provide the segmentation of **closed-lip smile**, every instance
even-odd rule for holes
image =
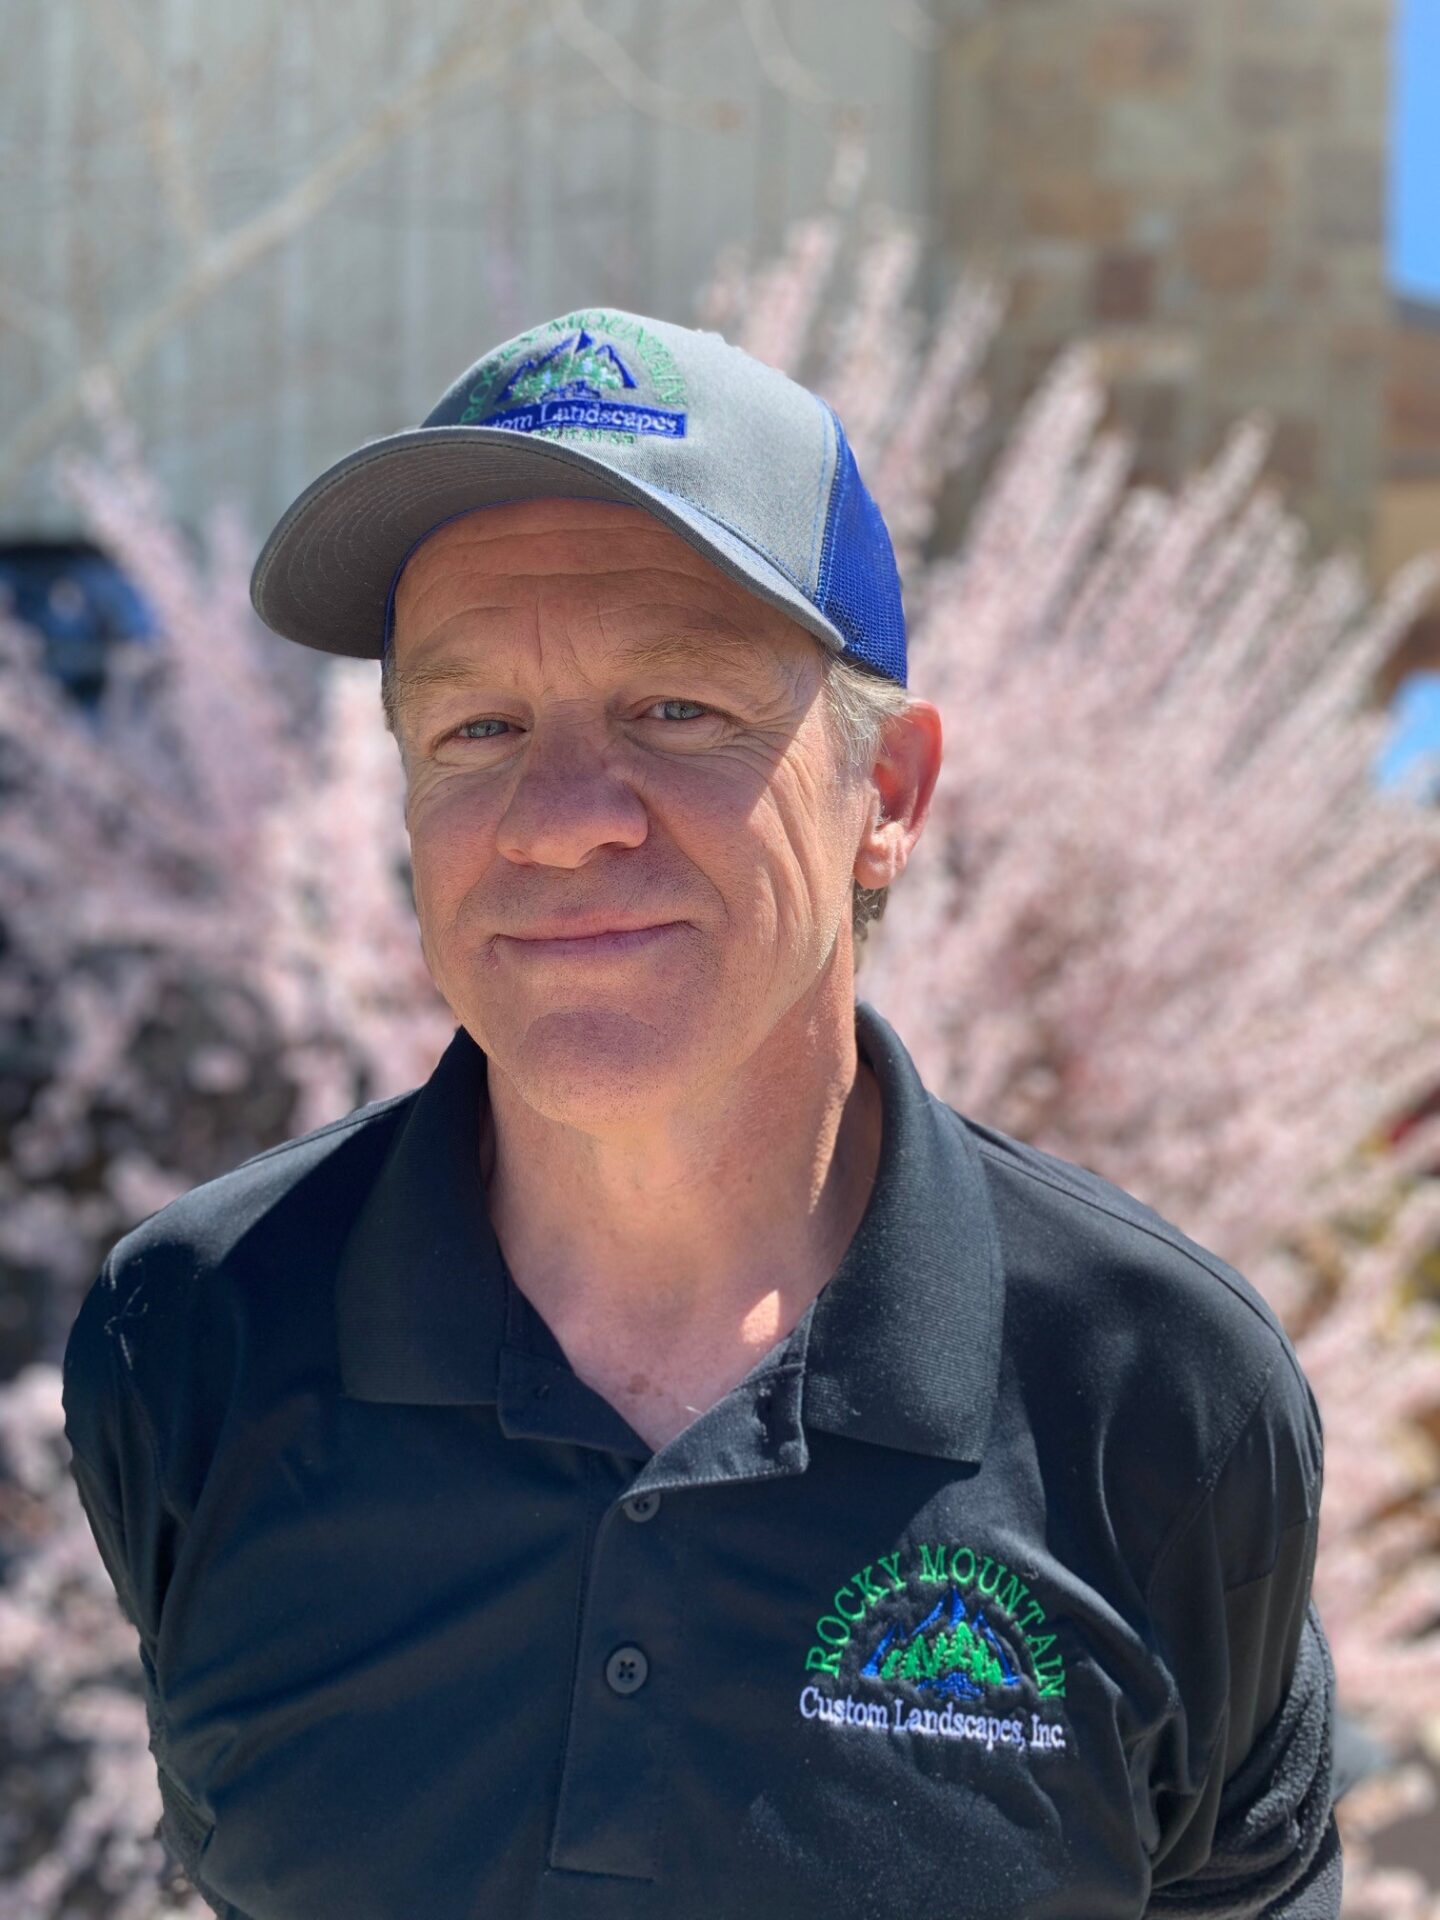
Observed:
[[[542,923],[523,932],[500,936],[513,939],[552,941],[571,939],[586,939],[610,934],[652,930],[676,922],[617,918],[599,919],[599,918]]]
[[[528,958],[598,957],[604,955],[620,955],[641,950],[661,942],[685,923],[679,921],[586,923],[582,921],[564,924],[554,930],[528,931],[523,934],[496,936],[497,943]]]

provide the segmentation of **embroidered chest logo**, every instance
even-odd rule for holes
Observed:
[[[638,435],[680,439],[686,436],[685,387],[670,353],[656,337],[623,316],[598,313],[574,314],[520,337],[520,349],[532,349],[516,364],[513,351],[481,369],[458,422],[540,435],[633,444]]]
[[[1063,1656],[1043,1605],[1023,1579],[998,1559],[967,1544],[924,1544],[877,1557],[836,1590],[829,1610],[818,1617],[804,1663],[806,1674],[823,1677],[806,1683],[798,1697],[801,1717],[847,1728],[981,1742],[988,1751],[999,1745],[1031,1753],[1069,1751],[1062,1706],[1067,1681]]]

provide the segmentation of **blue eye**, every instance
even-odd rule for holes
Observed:
[[[509,723],[495,716],[485,716],[462,724],[454,730],[454,738],[476,741],[500,737],[500,732],[511,730]],[[648,717],[655,709],[690,709],[674,718],[667,716],[672,726],[712,715],[714,710],[701,703],[676,697],[654,702],[643,717]]]

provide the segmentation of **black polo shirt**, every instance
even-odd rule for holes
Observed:
[[[1330,1666],[1309,1595],[1321,1479],[1321,1432],[1313,1398],[1271,1310],[1236,1272],[1104,1179],[960,1116],[926,1091],[893,1029],[862,1002],[856,1032],[884,1096],[878,1180],[845,1259],[800,1322],[732,1391],[656,1452],[580,1378],[511,1278],[488,1221],[477,1146],[486,1057],[460,1028],[427,1084],[265,1153],[161,1209],[120,1241],[85,1300],[65,1352],[65,1421],[82,1499],[140,1646],[169,1844],[218,1912],[259,1920],[704,1920],[957,1914],[976,1920],[1186,1913],[1334,1915],[1340,1868],[1329,1793]]]

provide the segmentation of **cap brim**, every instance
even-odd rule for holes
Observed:
[[[789,615],[835,652],[845,651],[844,637],[779,566],[741,537],[678,495],[638,481],[580,448],[495,427],[416,428],[363,445],[326,471],[295,500],[266,540],[251,575],[251,601],[265,625],[289,640],[334,655],[380,658],[387,601],[396,571],[414,544],[438,524],[467,510],[530,498],[569,497],[629,503],[648,511],[745,588]]]

